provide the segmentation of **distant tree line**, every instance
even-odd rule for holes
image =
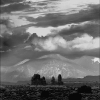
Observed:
[[[44,76],[42,77],[38,74],[34,74],[31,79],[31,85],[47,85],[47,84],[46,80]],[[51,78],[51,85],[63,85],[62,77],[60,73],[58,76],[58,80],[57,82],[54,76]]]

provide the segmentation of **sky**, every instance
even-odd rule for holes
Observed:
[[[10,74],[9,76],[14,76],[11,72],[17,71],[15,76],[18,77],[19,73],[17,69],[20,68],[26,69],[24,70],[22,72],[29,77],[29,76],[33,74],[33,73],[32,71],[30,75],[30,69],[34,69],[36,71],[33,72],[40,72],[42,73],[44,70],[44,69],[53,70],[51,67],[44,68],[45,67],[38,67],[41,65],[46,66],[47,65],[43,63],[45,62],[49,62],[49,61],[57,59],[67,66],[69,66],[68,63],[69,59],[70,61],[70,66],[74,67],[67,68],[67,70],[70,69],[76,69],[81,71],[80,77],[83,77],[87,75],[98,75],[100,70],[99,71],[100,55],[100,30],[99,32],[100,26],[100,15],[99,11],[100,7],[99,0],[12,0],[14,1],[10,0],[9,1],[5,0],[1,0],[1,6],[0,4],[1,9],[0,26],[0,46],[1,64],[2,80],[6,80],[7,79],[7,75]],[[71,74],[66,75],[67,71],[64,75],[64,77],[71,76]],[[81,68],[79,68],[78,69],[74,64],[76,64]],[[41,62],[42,63],[38,66],[37,62]],[[37,60],[42,57],[42,61]],[[32,66],[27,68],[22,66]],[[55,71],[59,73],[56,68]],[[87,68],[89,71],[88,73],[86,70]],[[56,63],[52,66],[56,66]],[[47,57],[44,59],[45,55]],[[75,63],[72,65],[72,62]],[[43,69],[43,71],[42,72],[40,71]],[[24,75],[22,74],[21,78]],[[87,58],[87,62],[85,61]],[[60,67],[63,65],[59,65]],[[58,55],[60,56],[55,56]],[[66,58],[66,63],[65,61]],[[84,73],[86,74],[81,74]]]

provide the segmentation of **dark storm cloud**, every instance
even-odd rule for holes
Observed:
[[[1,19],[0,22],[0,35],[2,38],[3,34],[8,33],[10,36],[12,34],[11,30],[10,30],[12,26],[11,25],[8,19]]]
[[[12,3],[16,3],[24,1],[25,0],[0,0],[0,5],[2,5]]]
[[[19,45],[23,43],[24,43],[24,42],[28,37],[29,34],[24,34],[20,32],[16,31],[14,31],[14,34],[10,35],[6,33],[2,36],[4,37],[0,37],[0,51],[5,51],[5,52],[10,49],[14,49],[14,47]]]
[[[43,6],[47,5],[48,1],[41,1],[43,2],[38,2],[37,5],[42,6]]]
[[[25,46],[24,42],[27,40],[30,34],[25,32],[26,31],[26,27],[32,26],[30,25],[26,25],[18,27],[12,28],[11,29],[9,32],[10,26],[8,25],[8,21],[2,20],[1,19],[0,26],[1,24],[0,28],[1,32],[0,30],[0,52],[2,52],[2,55],[6,54],[6,50],[7,52],[10,48],[12,50],[17,46],[21,44],[23,44]],[[28,44],[31,39],[32,38],[33,40],[34,35],[32,35],[29,39]]]
[[[4,12],[9,13],[14,11],[18,11],[23,10],[31,7],[27,4],[21,3],[13,3],[15,4],[11,4],[7,6],[1,7],[0,11],[1,9],[1,13],[6,13]]]
[[[2,36],[2,34],[8,31],[10,30],[5,26],[7,25],[1,24],[0,25],[0,36]]]
[[[10,37],[9,39],[7,38],[1,38],[0,36],[0,48],[1,46],[0,51],[3,50],[1,51],[9,50],[11,48],[11,44],[12,44],[10,40]]]
[[[45,6],[53,2],[56,2],[60,0],[47,0],[43,1],[37,2],[37,5],[41,6]]]
[[[71,26],[73,27],[70,27],[70,29],[64,29],[59,32],[59,34],[63,36],[64,37],[69,36],[67,35],[71,35],[72,37],[75,33],[83,34],[86,33],[94,37],[99,37],[100,31],[99,32],[100,28],[100,23],[99,25],[98,21],[94,21],[92,22],[92,21],[87,24],[82,25],[84,26],[78,25],[76,25],[75,27]],[[94,23],[93,24],[93,22],[94,22]],[[77,36],[77,35],[76,34],[76,36]],[[73,35],[72,35],[72,34],[73,34]]]
[[[10,29],[12,26],[10,22],[9,18],[3,19],[2,17],[0,20],[0,25],[4,25],[7,29]],[[0,28],[1,28],[1,27],[0,26]]]
[[[0,24],[3,24],[8,26],[9,20],[7,19],[1,19],[0,22]]]
[[[95,6],[90,6],[90,9],[84,10],[79,11],[79,13],[77,13],[66,15],[62,15],[58,13],[59,14],[55,13],[48,14],[44,17],[39,17],[35,19],[36,22],[37,20],[37,22],[36,26],[40,26],[44,27],[51,26],[56,27],[57,26],[73,23],[84,22],[85,21],[96,20],[100,18],[100,12],[99,14],[100,6],[100,5],[93,5]],[[32,18],[29,19],[28,17],[29,22],[30,21],[32,21]],[[33,20],[34,21],[34,17]]]

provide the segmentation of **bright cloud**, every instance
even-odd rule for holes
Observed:
[[[14,14],[1,14],[0,18],[1,20],[4,19],[8,19],[12,27],[17,27],[29,24],[33,23],[34,25],[35,23],[36,22],[32,22],[26,21],[28,20],[24,17],[20,17],[20,14],[12,15]]]
[[[26,2],[30,2],[28,1],[32,2],[36,2],[47,1],[45,0],[26,0]]]
[[[82,9],[87,9],[88,8],[88,4],[99,4],[99,0],[73,0],[75,1],[71,0],[53,0],[55,1],[49,0],[26,0],[26,2],[30,2],[29,1],[34,3],[35,1],[36,3],[36,6],[35,4],[31,4],[31,7],[34,7],[35,6],[39,9],[36,11],[45,13],[49,13],[54,12],[52,13],[56,12],[65,13],[63,14],[73,13],[74,11],[74,13]],[[48,8],[46,8],[42,6],[43,7],[37,6],[37,5],[38,3],[43,2],[46,1],[48,2],[46,6]]]
[[[28,14],[25,16],[35,18],[41,17],[45,17],[45,14],[41,13],[37,13],[35,14]]]
[[[73,0],[75,1],[71,0],[60,0],[58,4],[58,8],[61,10],[65,10],[67,8],[76,8],[81,5],[92,4],[99,4],[99,0]]]
[[[44,36],[42,37],[44,37],[50,34],[54,34],[52,33],[54,32],[51,33],[51,31],[55,28],[51,27],[47,27],[45,28],[39,27],[30,27],[25,31],[31,34],[36,33],[38,37]]]
[[[87,35],[89,34],[85,34],[80,37],[75,38],[73,41],[69,42],[69,44],[73,44],[72,48],[76,48],[82,50],[82,51],[87,50],[93,49],[100,48],[100,38],[99,37],[95,38],[92,38],[94,37]]]
[[[16,27],[18,27],[24,25],[30,24],[32,22],[27,21],[26,18],[19,18],[19,16],[10,16],[10,19],[15,26]]]
[[[26,59],[14,65],[14,67],[21,65],[30,60],[28,59]]]
[[[38,45],[41,47],[42,47],[42,49],[49,51],[53,51],[57,49],[58,49],[58,47],[66,48],[66,40],[64,40],[61,36],[58,36],[54,37],[50,37],[44,40],[42,39],[36,39],[32,41],[33,44]]]
[[[100,58],[94,57],[96,58],[90,59],[95,63],[96,62],[100,63]]]
[[[44,50],[50,51],[54,51],[58,49],[59,47],[65,50],[71,50],[78,49],[79,51],[90,50],[100,48],[99,42],[100,44],[100,38],[99,37],[95,38],[94,38],[91,36],[87,34],[85,34],[81,36],[74,39],[70,41],[65,40],[64,38],[60,36],[50,37],[45,39],[37,38],[32,41],[33,44],[37,46],[38,45],[39,46]]]

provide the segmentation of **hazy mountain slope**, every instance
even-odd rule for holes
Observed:
[[[73,60],[74,62],[80,65],[85,66],[83,67],[87,70],[90,70],[92,75],[99,75],[100,73],[99,74],[100,70],[100,64],[98,62],[94,62],[91,60],[95,57],[85,56],[83,57],[82,57],[78,59]]]
[[[21,62],[15,66],[8,67],[10,68],[5,72],[6,71],[2,72],[2,80],[4,76],[5,78],[5,80],[3,80],[4,82],[7,78],[7,80],[11,81],[15,81],[26,80],[32,77],[32,75],[36,74],[34,73],[38,73],[42,76],[45,76],[47,78],[51,78],[53,76],[57,77],[59,73],[60,74],[61,74],[63,78],[81,78],[88,75],[90,75],[94,72],[91,72],[91,68],[90,71],[88,68],[88,70],[84,67],[82,65],[78,64],[71,60],[63,57],[57,54],[58,55],[47,55],[43,57],[42,57],[35,61],[31,59],[32,60],[27,60],[25,63],[23,60],[21,64]]]

